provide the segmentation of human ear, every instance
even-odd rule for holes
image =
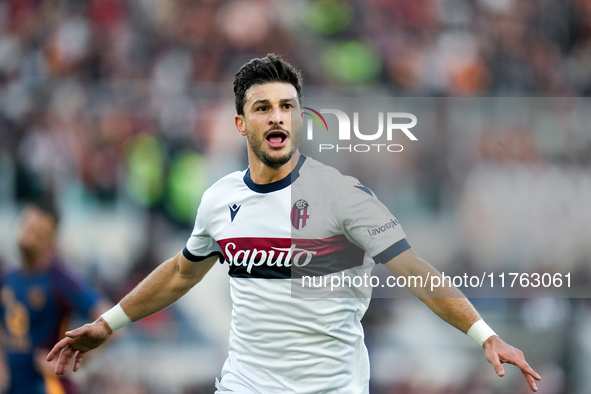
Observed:
[[[236,115],[235,118],[235,125],[237,129],[242,136],[246,136],[246,126],[244,116],[240,115]]]

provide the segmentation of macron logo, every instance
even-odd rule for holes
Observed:
[[[232,204],[234,205],[230,206],[229,206],[231,218],[231,222],[233,222],[233,221],[241,206],[241,205]]]

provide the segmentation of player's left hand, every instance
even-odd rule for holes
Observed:
[[[534,380],[541,380],[541,376],[531,368],[525,359],[522,351],[509,345],[497,336],[495,335],[489,338],[484,342],[483,346],[485,350],[485,357],[493,366],[498,376],[503,377],[505,374],[505,370],[502,364],[507,363],[517,366],[521,371],[533,392],[539,391]]]

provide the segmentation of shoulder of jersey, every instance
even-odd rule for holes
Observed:
[[[61,287],[65,286],[69,286],[69,288],[80,289],[84,287],[85,281],[77,274],[73,271],[67,268],[62,260],[57,261],[59,262],[53,264],[50,269],[46,272],[48,276],[52,278],[53,281],[57,281]]]
[[[328,179],[335,180],[341,180],[346,177],[340,171],[333,167],[325,164],[309,157],[307,157],[303,167],[300,171],[300,175],[304,174],[308,176],[315,176],[322,177]]]
[[[202,199],[206,199],[211,195],[214,199],[216,194],[221,193],[227,193],[244,184],[243,178],[246,170],[242,171],[236,171],[229,174],[221,178],[209,187],[204,193]]]
[[[354,177],[342,174],[339,170],[335,168],[308,157],[305,164],[307,166],[302,169],[307,176],[318,176],[318,178],[334,186],[345,187],[358,185],[359,181]]]

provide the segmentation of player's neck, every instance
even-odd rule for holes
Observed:
[[[49,265],[53,255],[53,250],[48,250],[32,256],[21,255],[22,261],[22,267],[23,271],[28,272],[34,272],[41,271],[47,268]]]
[[[283,179],[288,176],[297,164],[300,157],[299,151],[296,151],[287,163],[278,168],[273,168],[266,165],[257,158],[250,158],[251,152],[249,152],[249,157],[250,177],[253,182],[257,184],[269,184]]]

